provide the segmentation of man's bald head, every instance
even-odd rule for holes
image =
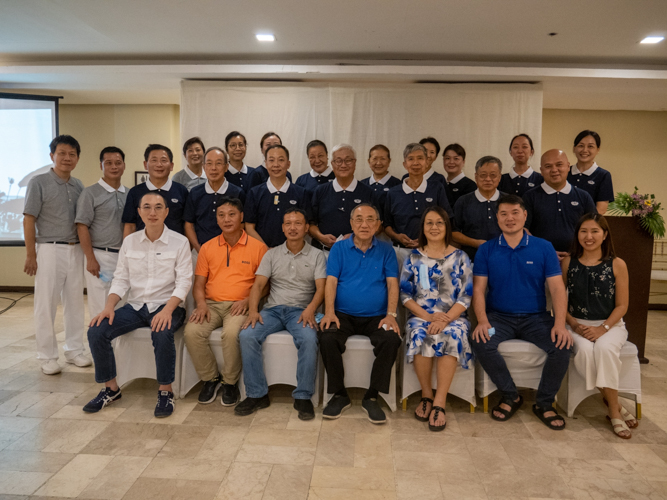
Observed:
[[[558,191],[564,187],[565,187],[569,170],[569,161],[564,151],[557,149],[552,149],[542,154],[540,165],[540,171],[546,183],[552,188]]]
[[[556,149],[551,149],[546,152],[542,155],[540,164],[543,165],[547,161],[553,162],[559,157],[563,157],[565,162],[569,163],[566,153],[562,150]]]

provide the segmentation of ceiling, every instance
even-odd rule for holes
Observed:
[[[667,110],[667,41],[653,46],[637,43],[646,35],[667,35],[667,0],[363,0],[286,0],[276,1],[147,0],[1,0],[0,5],[0,90],[62,94],[66,103],[179,103],[181,79],[252,79],[267,80],[408,82],[511,81],[543,83],[545,107],[562,108]],[[258,32],[273,32],[277,39],[275,43],[259,43],[254,36]]]

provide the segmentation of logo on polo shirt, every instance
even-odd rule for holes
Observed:
[[[580,203],[576,201],[572,201],[571,204],[574,206],[578,206],[579,204]]]
[[[432,202],[433,200],[433,198],[426,198],[427,203],[428,202]]]
[[[247,261],[242,260],[241,263],[244,264],[251,264],[249,263],[251,262]]]
[[[174,198],[173,198],[170,200],[174,203],[178,203],[179,201],[178,199]]]
[[[452,191],[454,192],[458,192],[458,188],[453,188]]]
[[[527,186],[534,187],[535,185],[535,184],[530,182],[526,184],[529,185]]]
[[[289,200],[290,204],[295,205],[297,204],[297,201],[295,200],[290,200],[290,202]]]
[[[361,199],[354,199],[353,201],[356,203],[361,203]]]
[[[386,187],[385,186],[384,191],[388,191],[389,189],[390,188]]]
[[[526,264],[533,264],[533,261],[527,261]]]
[[[591,180],[590,181],[589,179],[588,184],[593,185],[595,184],[595,181]]]

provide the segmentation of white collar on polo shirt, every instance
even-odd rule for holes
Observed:
[[[228,170],[232,173],[230,174],[237,175],[240,171],[240,173],[247,174],[248,170],[248,168],[246,164],[243,164],[241,170],[238,170],[230,164],[229,163]]]
[[[202,172],[200,176],[198,176],[186,165],[184,168],[184,170],[188,176],[192,179],[197,179],[201,178],[206,179],[206,176],[204,171],[202,167]]]
[[[496,188],[495,192],[490,199],[487,200],[481,193],[479,189],[478,189],[476,190],[475,191],[475,195],[478,201],[481,202],[494,201],[498,200],[500,194],[498,190]]]
[[[521,177],[528,178],[534,173],[534,170],[530,166],[525,172],[521,174]],[[520,175],[515,172],[514,167],[512,167],[509,172],[510,178],[515,179],[513,178],[520,177],[518,176]]]
[[[370,184],[378,183],[382,185],[385,185],[391,177],[391,173],[388,172],[385,176],[378,181],[376,181],[374,175],[371,175],[371,180]]]
[[[403,181],[402,186],[404,193],[409,194],[416,192],[424,193],[426,189],[427,185],[427,180],[424,178],[422,182],[419,187],[415,190],[412,189],[407,183],[407,179]]]
[[[352,182],[346,189],[343,189],[335,178],[332,183],[335,192],[342,192],[340,191],[352,192],[356,189],[358,180],[354,179]]]
[[[329,165],[326,170],[321,173],[318,173],[312,169],[311,168],[310,175],[311,177],[316,178],[319,176],[326,176],[330,175],[333,170]]]
[[[571,167],[571,171],[572,175],[585,174],[583,175],[589,176],[593,174],[597,169],[599,167],[595,161],[594,163],[590,168],[583,172],[579,170],[576,164],[572,165]]]
[[[423,175],[424,180],[428,180],[434,173],[435,172],[433,168],[432,168],[427,172]]]
[[[550,186],[545,182],[541,184],[542,189],[548,194],[550,195],[558,192]],[[571,184],[567,181],[566,184],[560,191],[557,191],[560,193],[564,194],[568,194],[571,192],[572,188]]]
[[[107,183],[101,178],[98,182],[98,184],[102,186],[107,192],[112,193],[118,191],[122,193],[126,192],[126,188],[121,184],[117,191],[116,189],[115,189]]]
[[[172,180],[168,179],[166,183],[160,188],[158,188],[148,179],[147,181],[146,179],[146,184],[147,188],[151,191],[161,190],[165,191],[169,191],[172,186]]]
[[[160,237],[156,240],[154,241],[160,241],[164,243],[164,244],[168,244],[169,239],[168,235],[169,231],[166,225],[166,223],[163,228],[163,231]],[[145,228],[141,230],[140,242],[146,241],[150,241],[147,236],[146,234],[146,230]]]
[[[223,184],[221,186],[218,190],[219,191],[214,191],[210,184],[210,181],[207,181],[205,185],[205,192],[208,194],[223,194],[227,191],[229,184],[228,180],[224,180]]]
[[[283,184],[280,188],[281,189],[276,189],[274,185],[271,182],[270,178],[269,178],[266,183],[267,186],[270,193],[273,194],[277,192],[286,193],[290,185],[290,181],[286,178],[284,183]]]
[[[455,184],[457,183],[465,177],[465,173],[461,172],[460,174],[455,177],[450,181],[447,181],[448,184]]]

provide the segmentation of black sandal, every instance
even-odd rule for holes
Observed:
[[[438,417],[438,413],[441,412],[446,416],[446,412],[444,408],[439,406],[432,406],[431,414],[435,413],[433,421],[437,421]],[[446,420],[443,425],[432,425],[430,422],[430,415],[429,417],[429,430],[436,432],[443,431],[447,424]]]
[[[426,411],[427,403],[433,404],[433,399],[424,397],[420,399],[420,403],[422,406],[422,410],[425,414]],[[421,422],[425,422],[429,421],[429,416],[419,416],[415,409],[415,411],[414,415],[417,420]],[[419,409],[419,404],[418,407]]]
[[[491,418],[497,421],[506,421],[510,419],[523,404],[523,398],[520,394],[518,401],[514,401],[509,398],[505,398],[500,401],[496,407],[492,408]],[[501,408],[500,404],[506,404],[511,407],[509,411]],[[502,418],[495,416],[494,412],[498,411],[504,416]]]
[[[548,427],[553,430],[564,430],[566,423],[564,418],[558,414],[556,410],[552,406],[545,408],[539,407],[534,403],[533,408],[534,414]],[[562,421],[564,425],[560,426],[555,426],[551,424],[556,420]],[[550,411],[554,411],[555,415],[549,417],[545,417],[544,414]]]

